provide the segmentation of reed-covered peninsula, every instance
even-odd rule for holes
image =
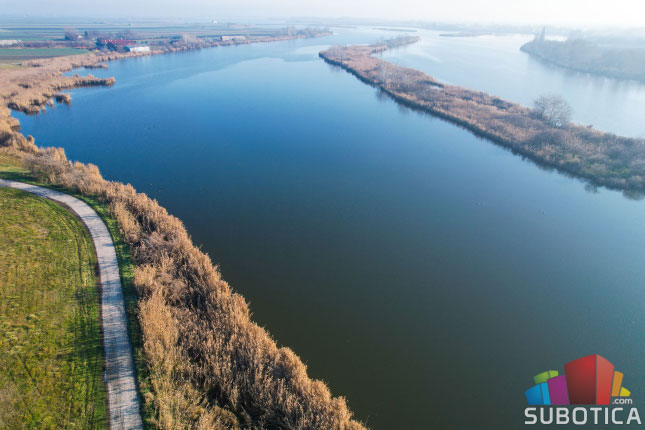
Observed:
[[[373,55],[393,47],[416,42],[416,37],[403,37],[390,41],[381,42],[367,46],[334,46],[327,50],[320,52],[320,56],[328,63],[341,67],[365,82],[376,87],[400,103],[412,108],[433,114],[453,122],[535,161],[583,179],[593,184],[623,190],[630,194],[642,194],[645,190],[645,140],[623,137],[564,121],[554,121],[542,111],[522,106],[485,93],[443,83],[420,71],[396,65],[381,59]]]

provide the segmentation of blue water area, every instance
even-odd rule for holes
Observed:
[[[117,77],[115,87],[73,90],[71,107],[59,105],[38,117],[17,114],[25,133],[35,135],[38,145],[63,146],[71,159],[97,164],[106,178],[129,183],[154,198],[184,222],[194,241],[219,265],[225,279],[250,302],[253,318],[273,334],[280,345],[292,347],[307,365],[311,376],[325,380],[335,395],[345,395],[355,415],[373,429],[483,428],[518,428],[524,422],[525,390],[533,385],[533,374],[597,352],[620,368],[636,400],[645,394],[643,379],[645,244],[644,202],[545,169],[445,121],[403,108],[347,73],[322,62],[316,53],[333,43],[369,43],[384,35],[383,31],[338,28],[334,37],[212,49],[115,62],[94,74]],[[479,83],[484,90],[505,88],[504,75],[485,71],[468,81],[459,66],[443,67],[439,78],[456,83]],[[561,70],[528,61],[526,68],[537,67],[545,79],[578,79]],[[472,47],[473,56],[510,42],[503,37]],[[519,40],[510,55],[522,57]],[[444,65],[451,61],[450,50],[444,51]],[[418,68],[433,66],[416,58]],[[405,62],[405,49],[396,53]]]

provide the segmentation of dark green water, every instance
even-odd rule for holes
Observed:
[[[118,78],[115,87],[74,90],[72,106],[59,106],[40,116],[19,115],[25,134],[33,134],[40,145],[63,146],[70,158],[98,164],[105,177],[134,184],[183,220],[194,240],[218,263],[225,278],[250,301],[255,320],[268,328],[281,345],[292,347],[308,365],[311,376],[324,379],[336,395],[347,396],[350,407],[373,429],[482,428],[517,428],[523,425],[524,395],[535,374],[548,369],[563,370],[564,363],[592,352],[606,356],[622,372],[637,404],[644,394],[643,327],[645,232],[645,204],[604,189],[592,190],[580,181],[542,168],[444,121],[404,109],[346,73],[324,64],[316,53],[331,43],[371,42],[381,35],[373,31],[345,30],[340,35],[321,39],[214,49],[110,63],[110,70],[94,73]],[[439,78],[464,84],[466,66],[485,89],[501,87],[512,96],[494,62],[456,61],[466,53],[457,49],[443,51]],[[511,42],[506,38],[493,38],[473,46],[473,58],[492,55]],[[575,78],[564,72],[532,62],[529,73],[541,75],[544,82]],[[432,73],[432,60],[422,61],[413,48],[388,54]],[[635,86],[624,98],[628,104],[642,96],[644,89]],[[519,102],[542,89],[534,88],[516,96]],[[507,50],[507,55],[525,59],[523,52]],[[588,78],[580,76],[580,89],[588,84]],[[448,64],[455,60],[453,78]]]

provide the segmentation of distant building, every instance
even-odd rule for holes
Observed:
[[[142,45],[138,46],[125,46],[125,50],[131,52],[137,53],[141,53],[150,52],[150,48],[149,46],[145,46]]]
[[[22,41],[20,40],[0,40],[0,47],[7,47],[18,46],[22,45]]]

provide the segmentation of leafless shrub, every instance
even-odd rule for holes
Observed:
[[[563,98],[557,95],[544,95],[537,98],[534,102],[533,106],[535,113],[549,124],[554,127],[560,128],[565,127],[570,123],[572,114],[572,108]]]
[[[341,63],[343,63],[344,57],[345,47],[341,45],[332,45],[328,50],[329,55],[337,61]]]

